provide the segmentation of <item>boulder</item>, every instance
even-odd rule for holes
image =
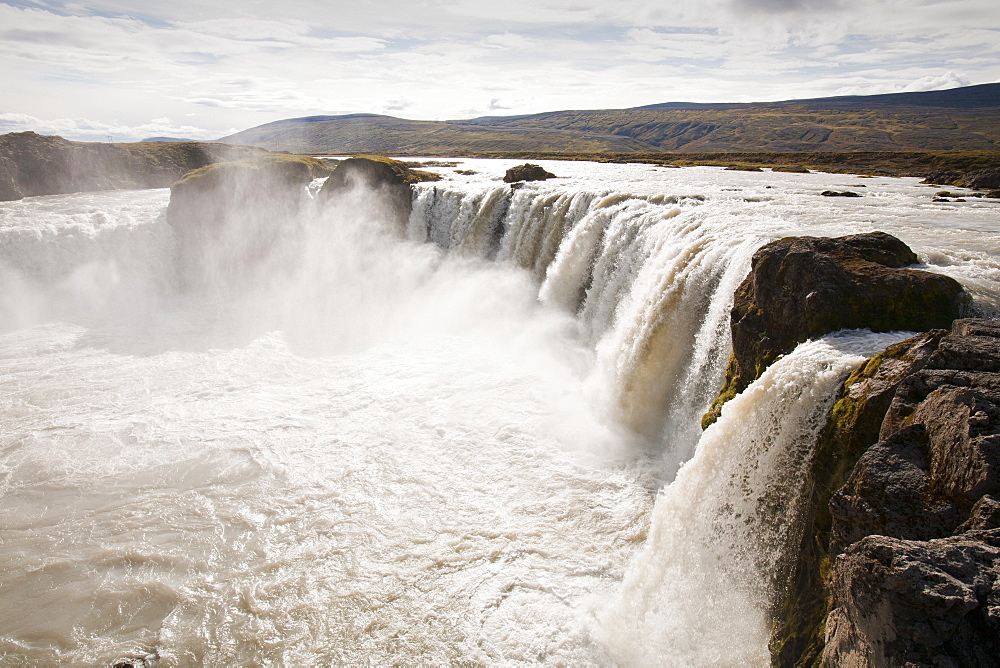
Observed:
[[[558,177],[536,164],[526,163],[511,168],[507,170],[503,179],[507,183],[515,183],[519,182],[544,180]]]
[[[869,329],[880,332],[898,330],[923,331],[949,327],[952,321],[962,315],[971,299],[960,284],[950,277],[905,267],[920,261],[905,243],[882,231],[836,238],[790,237],[766,244],[753,255],[750,273],[735,292],[731,318],[733,349],[724,387],[703,421],[706,426],[716,419],[723,404],[753,382],[775,359],[793,350],[798,343],[841,329]]]
[[[860,194],[852,191],[837,191],[828,190],[821,192],[821,196],[832,197],[848,197],[852,198],[863,197]]]
[[[442,178],[439,174],[413,169],[399,161],[378,156],[357,156],[340,162],[327,180],[320,192],[321,199],[330,202],[355,197],[350,205],[356,213],[384,221],[391,229],[401,232],[406,228],[412,206],[412,184],[424,181],[435,181]],[[366,196],[353,197],[363,190]],[[375,198],[369,197],[366,193],[377,193]]]
[[[0,135],[0,200],[8,201],[30,196],[113,189],[166,187],[189,171],[218,161],[238,159],[267,153],[261,148],[192,142],[180,143],[125,143],[117,144],[69,141],[57,136],[38,135],[32,131]]]
[[[959,666],[1000,667],[1000,530],[970,532],[957,537],[925,541],[911,541],[876,535],[866,537],[837,557],[832,570],[832,595],[834,608],[827,622],[823,666]]]

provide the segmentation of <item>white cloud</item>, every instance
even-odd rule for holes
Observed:
[[[153,136],[165,136],[198,139],[213,139],[217,136],[214,132],[188,125],[180,125],[172,123],[169,118],[157,118],[145,123],[134,126],[77,118],[42,119],[24,114],[0,112],[0,132],[15,132],[31,130],[43,134],[54,134],[79,139],[95,141],[106,141],[110,135],[114,141],[136,141]]]
[[[0,71],[5,72],[3,108],[74,136],[121,127],[123,134],[154,125],[170,127],[149,134],[195,134],[220,137],[232,126],[243,127],[294,116],[374,111],[427,119],[459,118],[475,114],[524,113],[567,108],[622,107],[668,101],[743,101],[785,99],[858,92],[918,90],[1000,80],[1000,6],[993,0],[890,0],[874,3],[857,0],[706,0],[696,3],[668,3],[663,0],[621,0],[611,3],[588,0],[511,0],[501,5],[473,0],[414,0],[394,3],[335,0],[285,0],[262,11],[256,3],[194,0],[155,4],[126,0],[96,0],[75,4],[49,0],[25,8],[0,0]],[[160,123],[165,118],[188,118],[184,125]]]

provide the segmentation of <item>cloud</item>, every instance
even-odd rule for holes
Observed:
[[[122,128],[122,135],[153,125],[171,126],[148,134],[179,134],[181,129],[163,118],[188,118],[184,126],[218,137],[233,125],[244,127],[295,116],[375,111],[438,120],[494,113],[527,113],[557,109],[624,107],[668,101],[759,101],[862,92],[895,92],[1000,80],[1000,6],[993,0],[886,0],[870,4],[854,0],[702,0],[696,3],[577,0],[511,0],[501,5],[473,0],[416,0],[394,3],[315,0],[286,0],[263,11],[258,3],[173,0],[169,3],[140,3],[135,0],[41,1],[0,0],[0,71],[5,72],[3,108],[68,134]]]
[[[150,136],[169,136],[196,139],[213,139],[218,136],[215,132],[194,126],[173,124],[169,118],[160,117],[143,124],[131,126],[122,124],[75,118],[42,119],[25,114],[0,112],[0,132],[16,132],[30,130],[43,134],[54,134],[72,139],[88,141],[106,141],[110,135],[116,141],[137,141]]]

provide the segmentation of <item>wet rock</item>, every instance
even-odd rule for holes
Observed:
[[[822,493],[805,499],[807,516],[798,567],[771,643],[784,666],[806,657],[813,662],[823,650],[824,665],[998,665],[998,612],[996,560],[968,559],[969,555],[998,547],[1000,528],[1000,322],[976,319],[956,320],[948,333],[928,333],[897,384],[879,427],[877,441],[860,456],[842,488],[833,493],[826,515],[820,506]],[[831,448],[825,438],[855,412],[851,404],[875,389],[882,407],[888,383],[874,382],[878,375],[869,373],[876,357],[852,375],[819,443],[810,483],[816,488],[836,484],[836,477],[826,473],[850,467],[850,450]],[[985,581],[984,589],[947,603],[937,582],[974,589]],[[832,579],[826,580],[831,599],[816,591],[817,578],[823,580],[823,564],[833,562]],[[869,440],[878,421],[878,409],[856,424]],[[830,523],[829,544],[823,549],[825,517]],[[833,608],[824,626],[821,619],[832,602]],[[952,616],[952,603],[962,609]]]
[[[808,665],[819,659],[823,652],[824,621],[830,608],[824,585],[823,566],[829,554],[831,520],[830,503],[831,495],[846,482],[847,476],[861,455],[872,445],[878,441],[882,420],[898,386],[906,376],[924,367],[946,330],[934,330],[891,346],[863,364],[845,380],[825,426],[819,437],[800,507],[810,509],[802,514],[802,537],[789,569],[787,585],[779,595],[775,609],[770,649],[778,665],[793,665],[800,661]]]
[[[358,213],[384,223],[391,229],[399,233],[405,230],[412,206],[412,184],[423,181],[436,181],[443,177],[437,174],[413,169],[402,162],[377,156],[357,156],[341,162],[327,180],[320,192],[320,197],[329,203],[346,198],[354,198],[350,204]]]
[[[832,197],[863,197],[860,194],[852,191],[837,191],[828,190],[821,192],[821,196]]]
[[[910,541],[874,535],[857,542],[837,558],[833,567],[832,594],[834,607],[828,619],[823,666],[1000,666],[1000,529],[929,541]]]
[[[893,536],[898,538],[924,540],[949,536],[966,519],[955,503],[932,494],[930,467],[930,438],[924,424],[918,423],[897,432],[869,448],[857,463],[846,483],[830,500],[832,523],[830,549],[836,555],[849,545],[873,534]]]
[[[30,196],[113,189],[166,187],[189,171],[218,161],[239,159],[267,153],[261,148],[192,142],[172,143],[127,143],[117,144],[70,141],[57,136],[38,135],[32,131],[0,135],[0,200],[7,201]]]
[[[958,282],[943,275],[903,267],[919,262],[917,256],[900,240],[881,231],[837,238],[791,237],[766,244],[754,254],[750,273],[736,291],[731,316],[733,351],[724,386],[702,424],[711,424],[724,403],[751,384],[776,358],[791,351],[798,343],[841,329],[901,330],[922,331],[947,327],[962,314],[970,298]]]
[[[527,163],[510,168],[507,170],[503,180],[508,183],[513,183],[527,181],[533,181],[544,180],[558,177],[536,164]]]

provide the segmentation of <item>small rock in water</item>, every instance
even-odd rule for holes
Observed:
[[[832,197],[859,197],[863,196],[858,193],[851,191],[837,191],[828,190],[821,192],[821,196]]]
[[[556,176],[538,165],[530,163],[526,163],[508,169],[503,180],[508,183],[544,180],[551,178],[556,178]]]

